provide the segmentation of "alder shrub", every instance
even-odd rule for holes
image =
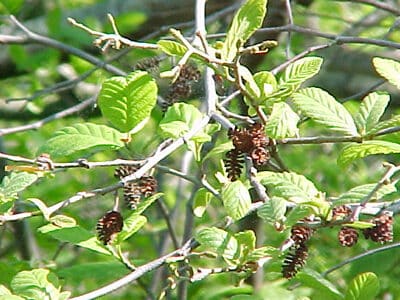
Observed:
[[[276,41],[265,41],[252,46],[247,43],[254,32],[259,29],[266,14],[266,0],[248,0],[238,9],[225,36],[216,41],[208,41],[200,30],[191,43],[179,31],[171,29],[172,39],[162,39],[151,46],[154,56],[137,64],[135,70],[125,76],[116,76],[105,79],[96,98],[101,117],[92,117],[84,122],[66,121],[66,126],[57,130],[39,148],[34,160],[8,157],[7,174],[0,186],[0,220],[4,226],[16,220],[34,219],[34,234],[46,239],[49,251],[63,252],[41,262],[14,266],[11,279],[0,286],[0,299],[92,299],[113,292],[112,298],[130,299],[149,298],[184,298],[182,290],[195,299],[278,299],[373,299],[383,293],[379,277],[368,269],[368,259],[357,274],[350,278],[342,273],[341,266],[356,264],[358,258],[373,259],[373,253],[393,248],[393,215],[397,212],[396,187],[400,166],[385,161],[389,156],[380,155],[372,160],[371,155],[400,153],[400,145],[394,134],[399,131],[400,115],[384,115],[390,99],[386,91],[372,91],[350,109],[322,88],[302,85],[320,72],[323,58],[305,54],[288,61],[277,71],[264,70],[253,73],[241,63],[241,56],[264,54],[277,45]],[[102,186],[91,187],[85,182],[85,191],[66,188],[63,201],[52,202],[51,195],[24,198],[24,191],[34,187],[51,186],[53,179],[77,168],[77,181],[83,172],[89,172]],[[357,170],[352,164],[369,159],[373,163],[375,183],[365,176],[363,183],[347,190],[332,191],[328,182],[318,179],[331,169],[333,178],[351,178]],[[317,170],[290,168],[284,164],[291,159],[290,149],[303,147],[305,160],[308,144],[333,148],[329,151],[317,151],[314,160],[324,162]],[[400,89],[400,64],[390,59],[375,57],[371,62],[377,73],[395,87]],[[113,46],[118,50],[131,42],[116,34],[99,34],[95,42],[101,46]],[[159,84],[167,81],[171,82],[163,97],[159,96]],[[347,247],[355,247],[360,257],[352,257]],[[251,282],[257,276],[261,277],[261,289]],[[389,245],[367,250],[373,243]],[[71,20],[77,27],[89,31],[87,27]],[[72,244],[67,253],[61,249]]]

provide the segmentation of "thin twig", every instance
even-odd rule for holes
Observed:
[[[36,122],[29,124],[15,127],[7,128],[0,128],[0,136],[2,136],[14,133],[19,132],[30,130],[37,129],[50,122],[76,113],[83,110],[89,106],[95,103],[97,96],[92,96],[86,100],[76,105],[62,111],[54,114]]]
[[[348,259],[346,259],[341,262],[335,266],[329,269],[321,274],[324,278],[325,277],[330,273],[348,264],[360,259],[377,253],[395,248],[400,247],[400,241],[396,243],[392,244],[380,247],[380,248],[373,249],[365,252],[361,254]]]

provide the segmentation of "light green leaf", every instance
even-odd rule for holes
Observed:
[[[341,225],[344,226],[353,228],[358,229],[362,229],[371,228],[375,226],[375,224],[369,222],[359,221],[355,221],[351,223],[345,223]]]
[[[369,130],[369,134],[374,134],[381,130],[393,127],[398,126],[400,125],[400,115],[395,115],[389,119],[378,123],[378,124]]]
[[[194,198],[193,205],[193,211],[194,215],[198,217],[202,217],[213,195],[206,189],[204,188],[200,188],[196,193]]]
[[[358,186],[351,189],[343,194],[337,199],[334,201],[335,205],[339,205],[351,203],[356,203],[360,202],[375,188],[376,184],[366,184],[364,185]],[[371,201],[378,200],[384,196],[391,193],[396,192],[396,187],[392,184],[386,184],[381,187],[375,194],[371,199]]]
[[[147,218],[143,216],[139,215],[138,216],[135,212],[130,216],[124,220],[124,225],[122,231],[118,234],[116,238],[115,243],[118,244],[132,236],[135,233],[146,224],[147,220]]]
[[[50,223],[51,223],[56,226],[61,228],[68,227],[74,227],[76,226],[76,222],[75,219],[65,215],[56,215],[50,218]]]
[[[346,292],[345,300],[371,300],[375,299],[379,291],[379,279],[374,273],[370,272],[366,272],[358,275],[351,281]]]
[[[254,250],[254,249],[256,245],[256,237],[254,231],[250,230],[246,230],[246,231],[236,233],[234,236],[240,245],[245,247],[247,250],[248,251]]]
[[[245,87],[247,92],[251,97],[251,99],[246,98],[248,106],[257,106],[262,99],[261,98],[261,91],[255,79],[250,71],[247,67],[240,65],[239,66],[238,71],[239,75],[246,83]]]
[[[223,257],[228,260],[232,260],[237,259],[240,253],[239,248],[238,242],[234,236],[227,232],[221,229],[214,227],[210,227],[201,229],[196,235],[195,239],[207,250],[215,253]]]
[[[284,102],[279,102],[274,104],[272,108],[272,112],[265,127],[265,130],[268,135],[269,136],[275,139],[282,139],[288,137],[293,137],[298,135],[298,131],[297,124],[300,118],[291,108],[289,105]]]
[[[4,195],[0,199],[3,199],[3,202],[11,201],[17,198],[17,193],[22,191],[26,188],[34,183],[39,177],[35,174],[23,172],[13,172],[8,175],[4,177],[0,186],[0,194]]]
[[[224,153],[234,148],[232,141],[228,141],[228,142],[220,144],[214,147],[204,156],[203,161],[203,162],[207,159],[215,157],[219,157],[217,156],[221,154]]]
[[[39,148],[38,153],[49,153],[52,158],[71,158],[69,159],[77,158],[84,155],[85,157],[93,153],[109,149],[112,150],[118,149],[124,146],[122,140],[124,137],[121,133],[114,129],[104,125],[99,125],[91,123],[81,123],[72,126],[66,127],[58,131],[43,145]]]
[[[377,154],[381,154],[400,153],[400,144],[377,140],[373,140],[371,141],[366,141],[360,144],[358,143],[353,143],[343,148],[337,160],[340,166],[346,166],[355,160],[361,158],[371,155]]]
[[[322,277],[322,275],[315,271],[310,269],[303,269],[305,270],[301,272],[296,275],[296,279],[304,285],[315,289],[321,291],[322,294],[326,295],[326,297],[330,297],[334,299],[343,299],[343,297],[342,293],[338,291],[336,287],[329,281]]]
[[[380,118],[383,114],[390,100],[389,94],[385,93],[377,92],[373,92],[363,99],[363,101],[360,106],[358,114],[355,116],[355,120],[358,130],[361,135],[369,134],[372,129],[378,124]]]
[[[222,59],[229,61],[232,61],[236,55],[238,51],[255,31],[262,25],[263,20],[266,13],[266,8],[267,0],[247,0],[245,4],[239,9],[235,16],[229,29],[224,43],[222,49]]]
[[[0,295],[11,295],[11,291],[6,287],[4,285],[0,284]]]
[[[0,295],[0,300],[26,300],[26,298],[22,298],[22,297],[14,295]]]
[[[265,221],[273,225],[277,222],[280,222],[284,220],[286,211],[286,206],[287,202],[283,198],[277,197],[272,197],[272,198],[260,207],[257,211],[258,216],[264,220]]]
[[[248,261],[258,261],[263,258],[268,257],[275,257],[279,256],[281,252],[279,249],[269,246],[265,246],[263,247],[257,248],[250,252],[247,258]]]
[[[238,180],[237,181],[231,182],[225,185],[222,189],[221,195],[223,203],[228,215],[234,219],[234,220],[238,220],[245,216],[249,210],[251,205],[251,198],[248,190],[244,184]]]
[[[97,239],[94,235],[85,229],[79,226],[61,228],[55,225],[51,224],[47,224],[39,228],[38,231],[44,234],[47,234],[56,239],[62,242],[68,242],[75,245],[97,252],[104,254],[110,255],[111,254]]]
[[[177,42],[169,40],[159,40],[157,43],[157,44],[160,48],[160,50],[167,54],[171,56],[182,56],[187,52],[187,48],[183,45]]]
[[[98,104],[103,115],[119,130],[123,132],[129,132],[144,121],[149,117],[152,110],[156,103],[157,97],[157,86],[153,78],[147,72],[141,71],[136,71],[125,77],[119,76],[108,79],[103,83],[98,99]]]
[[[288,85],[293,86],[296,88],[298,87],[308,79],[312,77],[318,73],[322,64],[323,59],[319,57],[305,57],[294,62],[287,67],[283,75],[280,79],[279,85]]]
[[[374,57],[372,61],[375,68],[378,73],[392,84],[396,86],[399,90],[400,88],[400,63],[396,61],[389,59],[384,58]]]
[[[181,137],[189,131],[196,123],[202,119],[202,115],[200,111],[194,106],[189,104],[183,103],[176,103],[168,109],[164,117],[161,121],[159,125],[159,129],[163,137],[170,138],[177,138]]]
[[[58,300],[60,292],[59,291],[59,287],[58,278],[47,269],[35,269],[28,271],[22,271],[15,275],[11,282],[11,287],[14,293],[29,299],[33,299],[37,300],[42,299]]]
[[[270,190],[271,195],[284,198],[290,201],[298,203],[309,201],[313,199],[318,196],[319,192],[318,191],[312,182],[302,175],[290,172],[277,173],[268,171],[264,171],[257,174],[257,178],[262,184],[267,186]]]
[[[293,94],[293,99],[294,103],[303,114],[317,122],[335,131],[338,131],[353,136],[357,136],[358,134],[355,124],[349,112],[327,92],[318,88],[305,88]]]
[[[271,94],[276,90],[277,86],[277,82],[275,76],[270,72],[266,71],[262,71],[257,73],[253,75],[246,69],[243,74],[247,75],[241,77],[247,81],[245,85],[246,89],[254,99],[248,99],[246,96],[244,99],[248,105],[252,105],[252,100],[256,100],[258,105],[263,103],[268,97]]]

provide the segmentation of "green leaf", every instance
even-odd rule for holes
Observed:
[[[344,167],[348,165],[355,160],[361,158],[371,155],[377,154],[381,154],[400,153],[400,145],[395,143],[377,140],[373,140],[371,141],[366,141],[360,144],[358,143],[352,143],[343,148],[337,160],[339,165]]]
[[[359,221],[355,221],[351,223],[345,223],[341,225],[344,226],[353,228],[358,229],[362,229],[371,228],[375,226],[375,224],[369,222]]]
[[[234,236],[240,245],[243,246],[249,251],[254,249],[256,245],[256,237],[254,231],[250,230],[246,230],[246,231],[236,233]]]
[[[400,125],[400,115],[395,115],[389,119],[378,123],[378,124],[369,130],[369,134],[374,134],[381,130],[393,127],[398,126]]]
[[[250,71],[243,69],[244,73],[242,75],[246,82],[245,86],[247,91],[252,95],[252,97],[256,99],[258,103],[264,102],[268,97],[271,94],[276,90],[277,86],[277,82],[275,76],[270,72],[266,71],[262,71],[255,74],[251,75]],[[248,105],[252,105],[252,101],[245,97],[244,99]]]
[[[148,119],[152,110],[156,103],[157,97],[157,86],[153,78],[147,72],[141,71],[136,71],[125,77],[119,76],[108,79],[103,83],[98,99],[98,104],[103,115],[119,130],[123,132],[130,132],[138,126],[142,126],[144,122]]]
[[[300,118],[291,108],[289,105],[284,102],[279,102],[274,104],[272,108],[272,112],[265,127],[266,132],[271,138],[278,139],[284,139],[282,138],[297,136],[298,132],[297,124]]]
[[[285,218],[286,206],[287,201],[282,198],[278,197],[272,197],[272,198],[260,207],[257,211],[258,216],[264,220],[265,221],[273,225],[277,222],[281,222]]]
[[[193,211],[194,215],[198,217],[202,217],[210,201],[213,196],[208,190],[204,188],[200,188],[196,193],[194,198],[193,205]]]
[[[143,213],[147,208],[163,195],[163,193],[157,193],[141,201],[137,206],[134,212],[135,213],[138,215]]]
[[[377,92],[373,92],[363,99],[363,101],[360,106],[359,113],[355,116],[355,120],[359,133],[362,135],[369,134],[372,129],[378,124],[380,118],[383,114],[390,100],[389,94],[385,93]]]
[[[348,290],[346,291],[345,300],[371,300],[375,299],[379,291],[379,282],[378,278],[374,273],[370,272],[366,272],[358,275],[352,280],[348,287]]]
[[[61,228],[52,224],[48,224],[38,228],[38,231],[44,234],[47,234],[56,239],[62,242],[68,242],[75,245],[97,252],[108,255],[112,254],[97,240],[97,239],[94,235],[85,229],[79,226]]]
[[[122,231],[118,234],[116,238],[115,243],[118,244],[132,236],[135,233],[146,224],[147,220],[147,218],[143,216],[139,215],[138,215],[134,212],[128,218],[124,220],[124,225]]]
[[[11,283],[11,287],[14,292],[15,293],[26,298],[38,300],[43,299],[51,299],[58,300],[60,295],[59,289],[58,278],[47,269],[36,269],[29,271],[21,271],[12,279]]]
[[[266,13],[266,8],[267,0],[247,0],[245,4],[240,8],[233,19],[232,23],[229,29],[224,43],[222,49],[222,59],[229,61],[232,61],[236,55],[238,51],[255,31],[262,25],[263,20]]]
[[[203,162],[207,159],[213,158],[214,157],[218,157],[219,154],[225,153],[230,150],[234,148],[232,141],[228,141],[228,142],[220,144],[214,147],[204,156],[203,161]]]
[[[26,188],[34,183],[39,177],[35,174],[23,172],[13,172],[4,177],[0,186],[0,193],[3,197],[0,196],[0,200],[4,198],[3,202],[11,201],[17,198],[17,193],[22,191]]]
[[[0,14],[6,14],[8,15],[13,14],[17,14],[18,12],[21,8],[24,3],[24,0],[3,0],[1,1],[0,2]]]
[[[334,201],[335,205],[339,205],[351,203],[356,203],[360,202],[375,188],[376,184],[367,184],[359,186],[353,188],[341,195]],[[396,187],[392,184],[386,184],[381,187],[375,194],[371,199],[373,201],[378,200],[384,196],[391,193],[396,192]]]
[[[269,246],[265,246],[263,247],[257,248],[250,252],[246,259],[249,261],[258,261],[263,258],[268,257],[275,257],[279,256],[281,252],[279,249]]]
[[[124,137],[121,133],[114,129],[104,125],[99,125],[91,123],[82,123],[67,127],[66,127],[58,131],[39,149],[37,153],[48,153],[53,159],[60,158],[68,158],[70,159],[77,158],[83,155],[86,156],[93,153],[105,150],[115,150],[124,146],[122,140]]]
[[[57,273],[59,277],[66,278],[69,282],[72,280],[79,282],[86,280],[90,278],[97,281],[95,282],[106,280],[112,281],[110,280],[126,275],[129,271],[121,262],[113,261],[109,261],[105,262],[98,262],[82,263],[71,266],[72,267],[61,268]]]
[[[11,295],[11,291],[6,287],[4,285],[0,284],[0,295]]]
[[[307,217],[314,213],[314,212],[313,208],[307,205],[296,205],[288,214],[286,219],[285,224],[288,227],[295,225],[298,221]]]
[[[321,124],[335,131],[341,132],[353,136],[357,136],[358,134],[355,124],[349,112],[327,92],[318,88],[305,88],[293,94],[293,99],[294,103],[303,114]]]
[[[0,300],[24,300],[27,298],[23,298],[19,296],[13,295],[0,295]]]
[[[267,186],[270,190],[271,195],[284,198],[290,201],[298,203],[309,201],[313,199],[318,196],[319,192],[316,188],[312,182],[302,175],[290,172],[278,173],[267,171],[257,173],[257,178],[262,184]]]
[[[400,88],[400,63],[390,59],[381,58],[377,57],[374,57],[372,61],[375,68],[378,73],[392,84],[396,86],[399,90]]]
[[[280,85],[283,84],[293,86],[297,88],[308,79],[312,77],[318,73],[322,64],[323,60],[321,57],[305,57],[294,62],[287,67],[283,75],[280,79]]]
[[[60,228],[69,227],[74,227],[76,226],[76,222],[75,219],[65,215],[56,215],[52,217],[51,217],[49,221],[54,225],[60,227]]]
[[[296,279],[300,282],[306,286],[313,288],[320,291],[325,295],[333,298],[334,299],[343,299],[343,296],[332,283],[324,278],[320,274],[313,270],[309,269],[303,269],[305,270],[301,272],[296,275]]]
[[[221,195],[223,203],[228,215],[234,219],[234,220],[238,220],[245,216],[249,210],[251,205],[251,198],[247,188],[241,181],[237,180],[238,181],[230,182],[225,185],[222,189]]]
[[[187,52],[187,48],[183,45],[177,42],[168,40],[159,40],[157,43],[157,44],[160,48],[160,50],[167,54],[171,56],[182,56]]]
[[[201,229],[196,235],[195,239],[203,246],[209,251],[213,252],[223,257],[228,260],[233,260],[238,258],[239,252],[239,247],[238,242],[234,236],[227,232],[221,229],[214,227],[210,227]]]
[[[246,82],[245,87],[245,88],[247,92],[251,97],[251,99],[246,98],[248,106],[253,106],[253,107],[258,105],[262,99],[261,98],[261,91],[251,72],[247,67],[240,65],[239,64],[238,70],[239,76]]]
[[[163,137],[170,138],[177,138],[181,137],[189,131],[193,127],[202,119],[202,115],[200,111],[194,106],[189,104],[183,103],[176,103],[168,109],[164,117],[161,121],[159,125],[159,129]]]
[[[161,121],[159,125],[159,130],[162,136],[168,138],[178,138],[183,136],[199,123],[203,117],[202,113],[194,106],[189,104],[183,103],[176,103],[169,108]],[[189,141],[186,141],[188,148],[194,153],[196,161],[200,161],[200,151],[203,143],[211,140],[211,136],[207,133],[209,129],[213,129],[210,127],[206,128],[203,128],[196,133]]]

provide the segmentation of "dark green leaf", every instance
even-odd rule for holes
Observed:
[[[366,141],[360,144],[353,143],[343,148],[337,160],[340,166],[346,166],[355,160],[361,158],[371,155],[377,154],[381,154],[400,153],[400,144],[393,143],[389,142],[376,140]]]
[[[359,112],[355,117],[355,121],[359,131],[361,135],[369,134],[372,129],[378,124],[380,118],[383,114],[390,100],[389,94],[385,93],[377,92],[373,92],[363,99],[363,101],[360,106]]]
[[[343,299],[343,296],[332,283],[321,276],[320,274],[313,270],[307,269],[305,269],[305,270],[297,274],[296,279],[297,279],[303,284],[309,287],[311,287],[320,291],[324,294],[333,298],[334,299]]]
[[[118,129],[123,132],[131,132],[134,128],[137,132],[138,127],[143,126],[147,120],[156,102],[157,96],[157,85],[150,75],[143,71],[136,71],[125,77],[112,77],[104,82],[98,98],[98,103],[103,115]]]
[[[236,14],[228,31],[222,50],[222,58],[228,61],[232,61],[235,56],[236,56],[238,51],[255,31],[262,25],[263,20],[266,13],[266,8],[267,0],[247,0],[246,2],[239,10]]]
[[[371,300],[375,299],[379,291],[379,282],[378,278],[375,274],[370,272],[366,272],[358,275],[351,281],[345,296],[345,300]]]
[[[38,154],[42,153],[46,153],[50,154],[52,158],[71,158],[69,159],[77,158],[83,155],[86,156],[93,153],[105,150],[111,149],[113,150],[118,149],[124,146],[122,140],[124,137],[121,133],[114,129],[104,125],[99,125],[91,123],[82,123],[67,127],[66,127],[58,131],[38,150]]]
[[[316,88],[305,88],[293,94],[293,99],[294,103],[303,114],[320,124],[326,126],[332,130],[341,132],[353,136],[358,136],[357,129],[350,113],[346,110],[344,106],[335,100],[332,96],[322,89]]]
[[[249,193],[247,189],[244,184],[240,181],[236,181],[228,183],[224,186],[222,190],[221,195],[227,214],[235,220],[241,219],[242,217],[246,215],[250,208],[251,204],[251,198]]]
[[[68,242],[74,245],[89,249],[93,251],[98,252],[104,254],[110,255],[111,253],[105,248],[103,246],[92,233],[83,228],[78,226],[61,228],[55,225],[51,224],[47,224],[39,228],[38,231],[44,234],[47,234],[56,239],[63,242]]]

